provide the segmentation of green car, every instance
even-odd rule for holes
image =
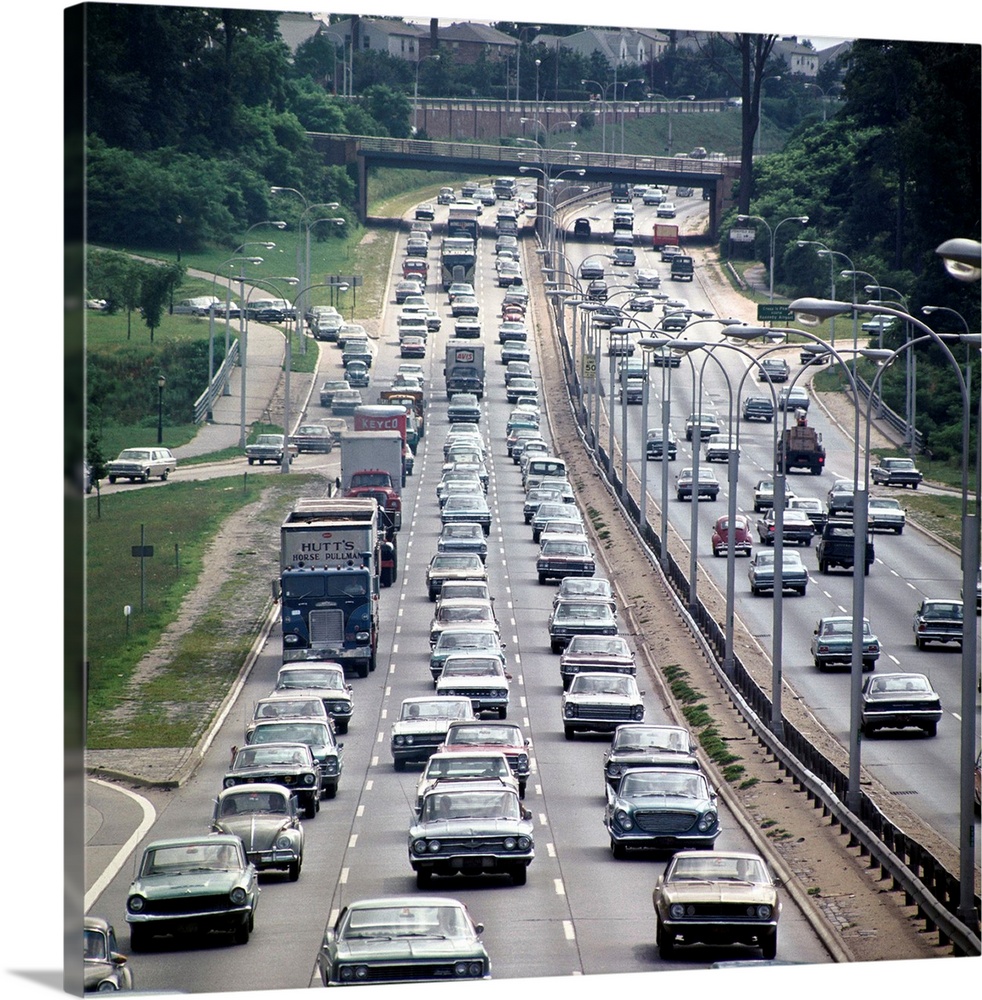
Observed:
[[[384,983],[442,981],[472,981],[491,978],[491,961],[480,937],[485,925],[473,921],[466,907],[457,900],[443,897],[406,896],[378,898],[356,901],[342,908],[335,923],[326,930],[317,961],[324,987]]]
[[[246,943],[253,928],[259,893],[257,869],[247,859],[243,843],[237,835],[211,834],[155,841],[147,846],[127,895],[125,919],[129,925],[131,951],[144,951],[151,935],[184,933],[198,935],[212,931],[230,933],[236,945]]]

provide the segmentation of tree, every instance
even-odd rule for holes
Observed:
[[[155,329],[159,326],[166,304],[174,289],[184,277],[186,267],[174,263],[145,265],[140,290],[140,306],[146,326],[150,329],[150,341],[153,342]]]

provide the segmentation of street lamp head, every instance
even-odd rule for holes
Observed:
[[[966,282],[978,282],[982,276],[982,245],[978,241],[962,238],[956,238],[945,241],[937,247],[935,252],[943,258],[945,267],[949,274],[958,280]]]
[[[287,228],[287,223],[282,220],[275,220],[268,223],[270,225],[281,230]]]
[[[849,313],[853,309],[850,303],[808,297],[804,297],[791,302],[788,307],[791,312],[795,313],[796,318],[803,326],[810,327],[818,326],[822,320]]]
[[[893,363],[898,356],[897,352],[886,349],[870,348],[864,348],[857,351],[861,356],[879,366],[885,366]]]
[[[166,383],[166,379],[163,374],[159,374],[157,382],[159,389],[163,389]]]

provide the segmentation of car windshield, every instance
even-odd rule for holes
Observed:
[[[488,606],[473,606],[440,608],[437,617],[439,622],[444,623],[486,621],[493,621],[493,614]]]
[[[838,620],[828,621],[824,623],[821,631],[821,636],[851,636],[853,632],[853,626],[852,619],[842,619]],[[868,622],[864,622],[863,627],[863,633],[866,635],[870,634],[870,627]]]
[[[319,698],[295,699],[282,699],[278,698],[261,701],[256,706],[254,718],[299,717],[305,716],[312,717],[325,716],[323,703]]]
[[[405,720],[414,720],[418,719],[439,720],[458,719],[465,718],[468,713],[469,703],[443,697],[429,701],[417,701],[403,704],[400,719]]]
[[[961,603],[949,602],[934,602],[929,604],[925,604],[922,609],[921,616],[926,619],[930,620],[947,619],[957,619],[961,620],[963,617],[963,606]]]
[[[705,780],[702,776],[680,768],[678,773],[665,774],[640,771],[630,771],[622,778],[619,788],[619,795],[626,797],[633,797],[659,795],[703,799],[708,798],[708,788]]]
[[[291,670],[282,670],[278,676],[277,689],[320,688],[327,688],[341,690],[344,686],[343,674],[339,671],[331,670],[298,669]]]
[[[243,770],[260,767],[305,766],[310,764],[309,753],[302,748],[243,748],[237,752],[233,766],[233,770]]]
[[[265,791],[259,792],[244,790],[243,791],[227,794],[222,798],[220,812],[221,817],[260,813],[275,815],[285,815],[288,811],[286,794],[278,791]]]
[[[524,742],[518,727],[506,726],[481,725],[460,727],[453,731],[452,736],[448,734],[448,742],[460,745],[481,745],[485,744],[515,746],[520,745]]]
[[[605,674],[601,676],[593,676],[581,673],[573,678],[569,690],[571,694],[610,695],[626,697],[630,697],[634,695],[632,680],[627,676],[615,674]]]
[[[142,876],[167,875],[176,875],[201,871],[223,871],[244,866],[239,847],[227,839],[210,842],[198,842],[148,849],[144,856],[141,871]]]
[[[440,555],[433,558],[431,566],[436,569],[466,569],[483,570],[483,565],[479,556],[467,554],[465,555]]]
[[[473,936],[472,928],[461,907],[452,905],[405,905],[349,909],[338,935],[341,940],[355,940],[434,937],[443,939]]]
[[[521,817],[518,797],[515,792],[457,791],[453,794],[439,793],[428,795],[424,800],[420,818],[424,821],[482,819],[498,819],[517,820]]]
[[[106,937],[101,931],[86,929],[84,932],[84,959],[89,960],[106,960],[108,956],[107,950]]]
[[[502,668],[500,662],[493,659],[481,658],[458,658],[450,657],[443,668],[443,677],[456,676],[487,676],[502,677]]]
[[[283,722],[283,723],[259,724],[249,737],[249,743],[284,742],[298,742],[310,745],[329,745],[333,742],[331,738],[329,726],[323,723],[311,723]]]
[[[760,859],[721,854],[712,856],[701,855],[694,857],[679,853],[673,860],[666,878],[669,881],[740,881],[766,885],[770,881]]]
[[[136,449],[126,449],[120,453],[117,460],[145,461],[150,459],[151,454],[148,450]]]
[[[589,555],[589,549],[586,543],[562,540],[549,540],[544,542],[541,548],[542,555],[557,555],[580,556],[585,557]]]
[[[627,727],[618,727],[613,738],[613,748],[620,750],[663,750],[690,753],[689,735],[683,730],[664,727],[639,728]]]
[[[609,607],[606,603],[594,602],[578,602],[574,603],[563,601],[557,608],[555,616],[556,620],[577,619],[575,620],[586,619],[600,621],[613,620]]]
[[[631,653],[624,638],[618,636],[610,637],[574,636],[567,647],[567,653],[575,655],[614,656],[630,657]]]
[[[479,777],[494,778],[499,777],[508,778],[511,774],[507,761],[502,755],[496,754],[485,756],[471,756],[467,757],[443,756],[436,754],[430,758],[425,770],[424,779]]]
[[[478,631],[465,631],[461,632],[449,631],[442,632],[436,646],[437,651],[444,651],[454,649],[497,649],[499,641],[496,634],[488,629]]]

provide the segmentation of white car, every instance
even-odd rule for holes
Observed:
[[[159,477],[162,481],[166,481],[170,472],[177,468],[177,461],[169,449],[161,447],[123,449],[117,458],[107,464],[107,477],[110,484],[114,484],[117,479],[127,479],[133,482],[140,481],[146,483],[151,478]]]

